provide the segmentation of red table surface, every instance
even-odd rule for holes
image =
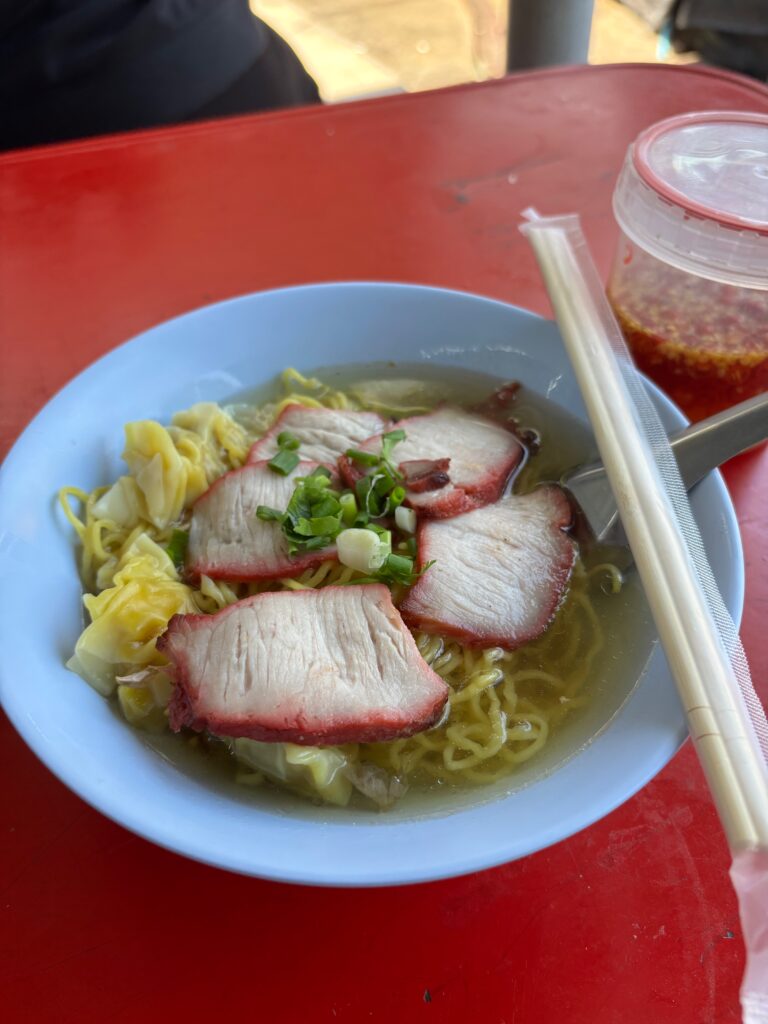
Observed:
[[[259,1021],[434,1021],[701,1024],[736,1022],[743,951],[725,844],[694,753],[689,746],[642,792],[601,822],[567,841],[518,862],[455,880],[398,889],[325,891],[244,878],[185,860],[139,839],[86,806],[43,769],[3,719],[1,758],[0,973],[4,1022],[193,1021],[233,1013]],[[196,306],[252,290],[317,280],[384,279],[434,284],[486,294],[547,313],[548,307],[533,257],[517,228],[522,208],[580,213],[600,269],[606,273],[617,236],[609,197],[629,141],[650,122],[695,108],[768,110],[768,89],[735,76],[693,68],[618,66],[533,72],[490,84],[336,107],[266,115],[11,154],[0,158],[0,311],[2,334],[0,453],[53,392],[90,361],[143,328]],[[768,603],[767,456],[765,451],[736,460],[725,473],[742,523],[748,583],[743,635],[756,680],[765,683],[768,658],[760,636]]]

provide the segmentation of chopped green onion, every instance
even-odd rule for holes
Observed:
[[[280,433],[277,438],[278,451],[273,458],[269,460],[268,465],[272,470],[286,476],[296,468],[301,458],[297,453],[301,441],[294,435],[286,431]]]
[[[387,568],[391,573],[400,575],[404,573],[409,574],[413,572],[413,559],[408,556],[389,554],[386,564]]]
[[[284,517],[284,513],[265,505],[259,505],[256,510],[256,515],[260,520],[267,521],[273,521],[282,522]]]
[[[364,465],[372,467],[378,465],[381,459],[381,455],[365,451],[354,449],[347,449],[345,455],[354,461]]]
[[[406,435],[405,431],[401,429],[396,429],[382,435],[382,443],[381,458],[386,461],[390,461],[394,446],[405,439]]]
[[[171,560],[177,568],[183,567],[185,560],[189,537],[188,531],[173,529],[166,551]]]
[[[306,488],[299,480],[290,499],[285,514],[287,521],[295,521],[300,518],[311,518],[312,514],[312,510],[311,503],[307,496]]]
[[[374,523],[369,523],[363,528],[377,535],[380,544],[381,562],[392,552],[392,536],[390,531]]]
[[[376,573],[362,578],[358,577],[351,580],[349,584],[376,583],[390,584],[395,583],[405,586],[410,586],[434,564],[434,560],[427,563],[417,572],[413,567],[413,559],[403,556],[390,554]]]
[[[339,561],[344,565],[361,572],[368,572],[378,569],[387,559],[390,547],[387,540],[377,535],[376,531],[369,529],[348,529],[341,532],[337,539],[337,550]]]
[[[338,499],[341,510],[342,520],[347,527],[352,526],[358,515],[358,508],[355,496],[352,492],[344,492]]]
[[[417,524],[417,515],[414,509],[398,505],[394,513],[396,525],[401,531],[412,534],[415,532]]]
[[[314,491],[319,492],[329,487],[331,483],[331,475],[329,470],[324,466],[319,466],[307,476],[302,478],[303,482]]]
[[[394,508],[400,506],[405,498],[406,494],[405,488],[401,486],[396,486],[392,491],[390,495],[390,506]]]
[[[311,551],[316,550],[320,550],[330,545],[327,536],[310,537],[304,541],[301,547],[301,550]],[[300,549],[296,545],[292,551],[289,543],[289,549],[290,553],[296,553],[294,552]]]
[[[394,515],[396,524],[402,532],[415,528],[415,512],[402,506],[406,494],[402,474],[391,461],[392,449],[406,437],[405,430],[397,429],[382,435],[381,454],[354,449],[347,449],[347,457],[370,470],[356,481],[354,489],[340,492],[332,487],[332,471],[322,464],[306,476],[298,477],[285,513],[266,506],[259,506],[255,515],[261,520],[279,522],[291,553],[320,550],[336,542],[339,560],[358,571],[372,574],[357,582],[380,582],[410,586],[432,563],[417,571],[414,567],[417,550],[415,539],[411,537],[398,547],[409,554],[392,554],[392,533],[375,521]],[[268,462],[272,469],[286,475],[301,461],[296,450],[300,442],[292,435],[284,431],[278,437],[279,452]]]
[[[406,556],[390,554],[382,567],[379,575],[389,580],[408,586],[412,585],[416,580],[434,564],[434,560],[428,562],[418,571],[414,571],[414,559]]]
[[[389,466],[382,464],[378,471],[373,476],[374,482],[373,486],[377,494],[382,497],[387,496],[397,486],[397,479]]]
[[[309,519],[303,518],[299,519],[293,526],[294,531],[302,536],[322,537],[326,537],[330,538],[336,535],[339,531],[340,524],[337,516],[322,516]]]
[[[341,510],[340,502],[333,492],[325,491],[322,497],[312,503],[312,518],[327,516],[338,516]]]
[[[299,448],[300,442],[299,438],[289,432],[285,431],[280,433],[277,437],[277,443],[279,448],[289,450],[296,450]]]
[[[299,455],[292,451],[281,449],[273,458],[269,460],[268,465],[272,470],[286,476],[295,469],[300,460]]]
[[[356,481],[355,490],[358,503],[362,510],[367,516],[378,517],[381,513],[381,504],[378,500],[378,497],[373,489],[375,481],[375,477],[369,476],[365,476]]]

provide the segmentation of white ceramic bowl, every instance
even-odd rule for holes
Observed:
[[[509,794],[497,791],[436,803],[432,813],[377,813],[323,808],[238,787],[205,773],[195,761],[178,764],[121,721],[109,704],[63,667],[83,623],[71,532],[55,507],[55,491],[65,483],[90,488],[118,475],[124,423],[134,418],[164,418],[198,400],[222,400],[268,380],[289,364],[304,368],[381,360],[426,361],[516,378],[585,420],[582,403],[555,326],[524,311],[475,296],[427,288],[382,284],[337,284],[259,293],[205,308],[160,325],[111,352],[66,386],[31,423],[7,458],[0,479],[0,553],[1,557],[0,676],[2,704],[28,745],[58,777],[97,809],[152,841],[202,861],[252,875],[315,884],[360,885],[404,883],[456,875],[524,856],[588,826],[631,796],[668,762],[687,734],[683,716],[663,655],[656,649],[629,698],[599,733],[565,764]],[[693,506],[724,599],[734,617],[741,615],[743,562],[734,512],[719,474],[712,474],[694,491]],[[681,415],[651,386],[651,393],[668,426],[683,423]]]

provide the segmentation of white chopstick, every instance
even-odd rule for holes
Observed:
[[[618,329],[595,274],[591,288],[570,238],[573,232],[544,219],[523,226],[535,251],[590,418],[602,460],[614,492],[621,518],[688,720],[689,728],[732,850],[768,848],[768,770],[743,699],[735,671],[701,587],[684,538],[645,437],[637,423],[609,331]]]

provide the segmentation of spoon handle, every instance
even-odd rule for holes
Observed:
[[[670,436],[670,441],[687,491],[710,471],[735,456],[768,439],[768,391],[745,401],[699,423],[694,424]]]

